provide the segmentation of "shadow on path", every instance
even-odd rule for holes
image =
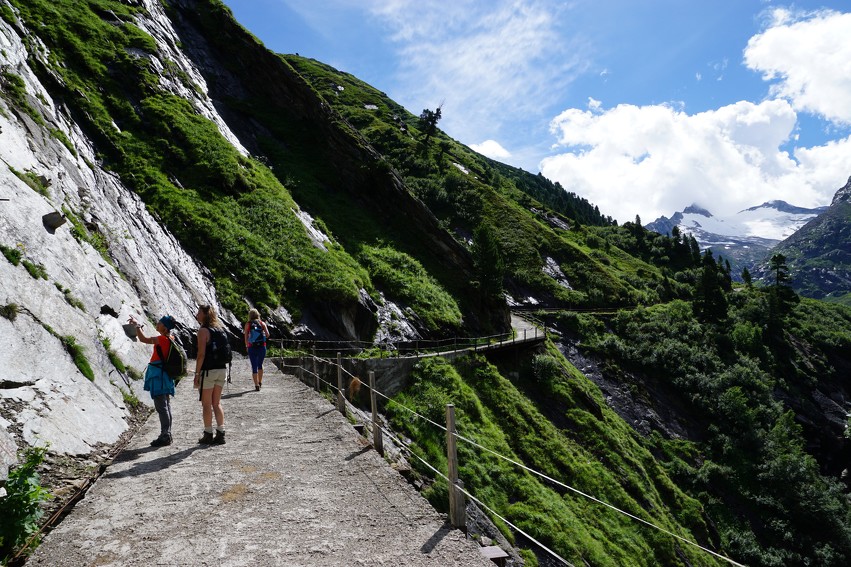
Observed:
[[[445,536],[452,531],[452,527],[447,521],[427,540],[420,550],[424,554],[430,554]]]
[[[197,450],[208,448],[213,446],[196,445],[175,453],[164,455],[153,460],[134,463],[128,470],[104,474],[103,478],[117,478],[134,477],[159,471],[164,469],[183,460],[188,457]],[[136,453],[150,452],[143,449],[136,449]],[[157,448],[149,448],[152,450]]]

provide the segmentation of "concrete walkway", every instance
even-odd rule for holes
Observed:
[[[481,555],[477,544],[454,529],[411,486],[378,455],[329,402],[289,375],[282,374],[267,362],[263,390],[254,392],[247,360],[234,361],[232,382],[222,399],[227,431],[225,445],[204,446],[196,444],[202,430],[200,404],[190,378],[180,383],[174,402],[173,446],[156,449],[148,445],[159,433],[158,417],[154,413],[122,453],[58,527],[48,535],[26,565],[63,566],[148,566],[152,565],[285,566],[493,566]]]

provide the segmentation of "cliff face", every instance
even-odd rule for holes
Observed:
[[[126,429],[130,394],[149,404],[150,398],[137,381],[111,363],[109,350],[129,368],[141,373],[150,355],[149,348],[126,337],[121,326],[132,315],[148,322],[146,332],[151,333],[157,317],[170,312],[180,323],[177,334],[188,347],[194,327],[194,311],[198,303],[218,303],[207,270],[191,258],[138,197],[115,176],[100,167],[97,149],[71,116],[69,109],[55,102],[32,68],[34,57],[48,57],[47,49],[34,49],[40,42],[21,25],[13,26],[0,19],[0,66],[3,70],[3,89],[0,104],[0,239],[6,258],[0,258],[0,369],[0,479],[14,460],[16,446],[49,444],[52,453],[75,455],[88,454],[101,444],[113,444]],[[148,2],[150,17],[138,21],[199,85],[204,82],[191,63],[174,48],[178,40],[157,2]],[[216,122],[227,138],[240,147],[206,97],[194,91],[190,98],[198,112]],[[64,223],[57,227],[43,220],[46,214]],[[84,359],[92,374],[84,375],[79,359]],[[72,342],[82,350],[75,365]],[[225,320],[236,324],[234,316],[225,313]]]
[[[803,295],[814,298],[838,301],[851,305],[851,176],[846,185],[837,190],[831,204],[825,212],[805,225],[791,236],[779,244],[773,252],[783,254],[787,259],[793,287]],[[761,276],[767,272],[764,265],[757,273]]]

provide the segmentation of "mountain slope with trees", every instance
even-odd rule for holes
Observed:
[[[837,191],[828,209],[778,245],[773,252],[781,254],[787,258],[791,274],[791,285],[803,295],[810,297],[851,305],[851,177],[848,182]]]

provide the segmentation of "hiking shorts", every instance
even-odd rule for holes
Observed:
[[[256,346],[252,346],[248,347],[248,354],[252,368],[252,374],[257,374],[262,367],[264,359],[266,355],[267,348],[263,345]]]
[[[227,375],[227,371],[226,367],[221,369],[211,369],[202,371],[201,376],[201,384],[200,389],[205,390],[210,389],[218,385],[223,388],[225,384]]]

